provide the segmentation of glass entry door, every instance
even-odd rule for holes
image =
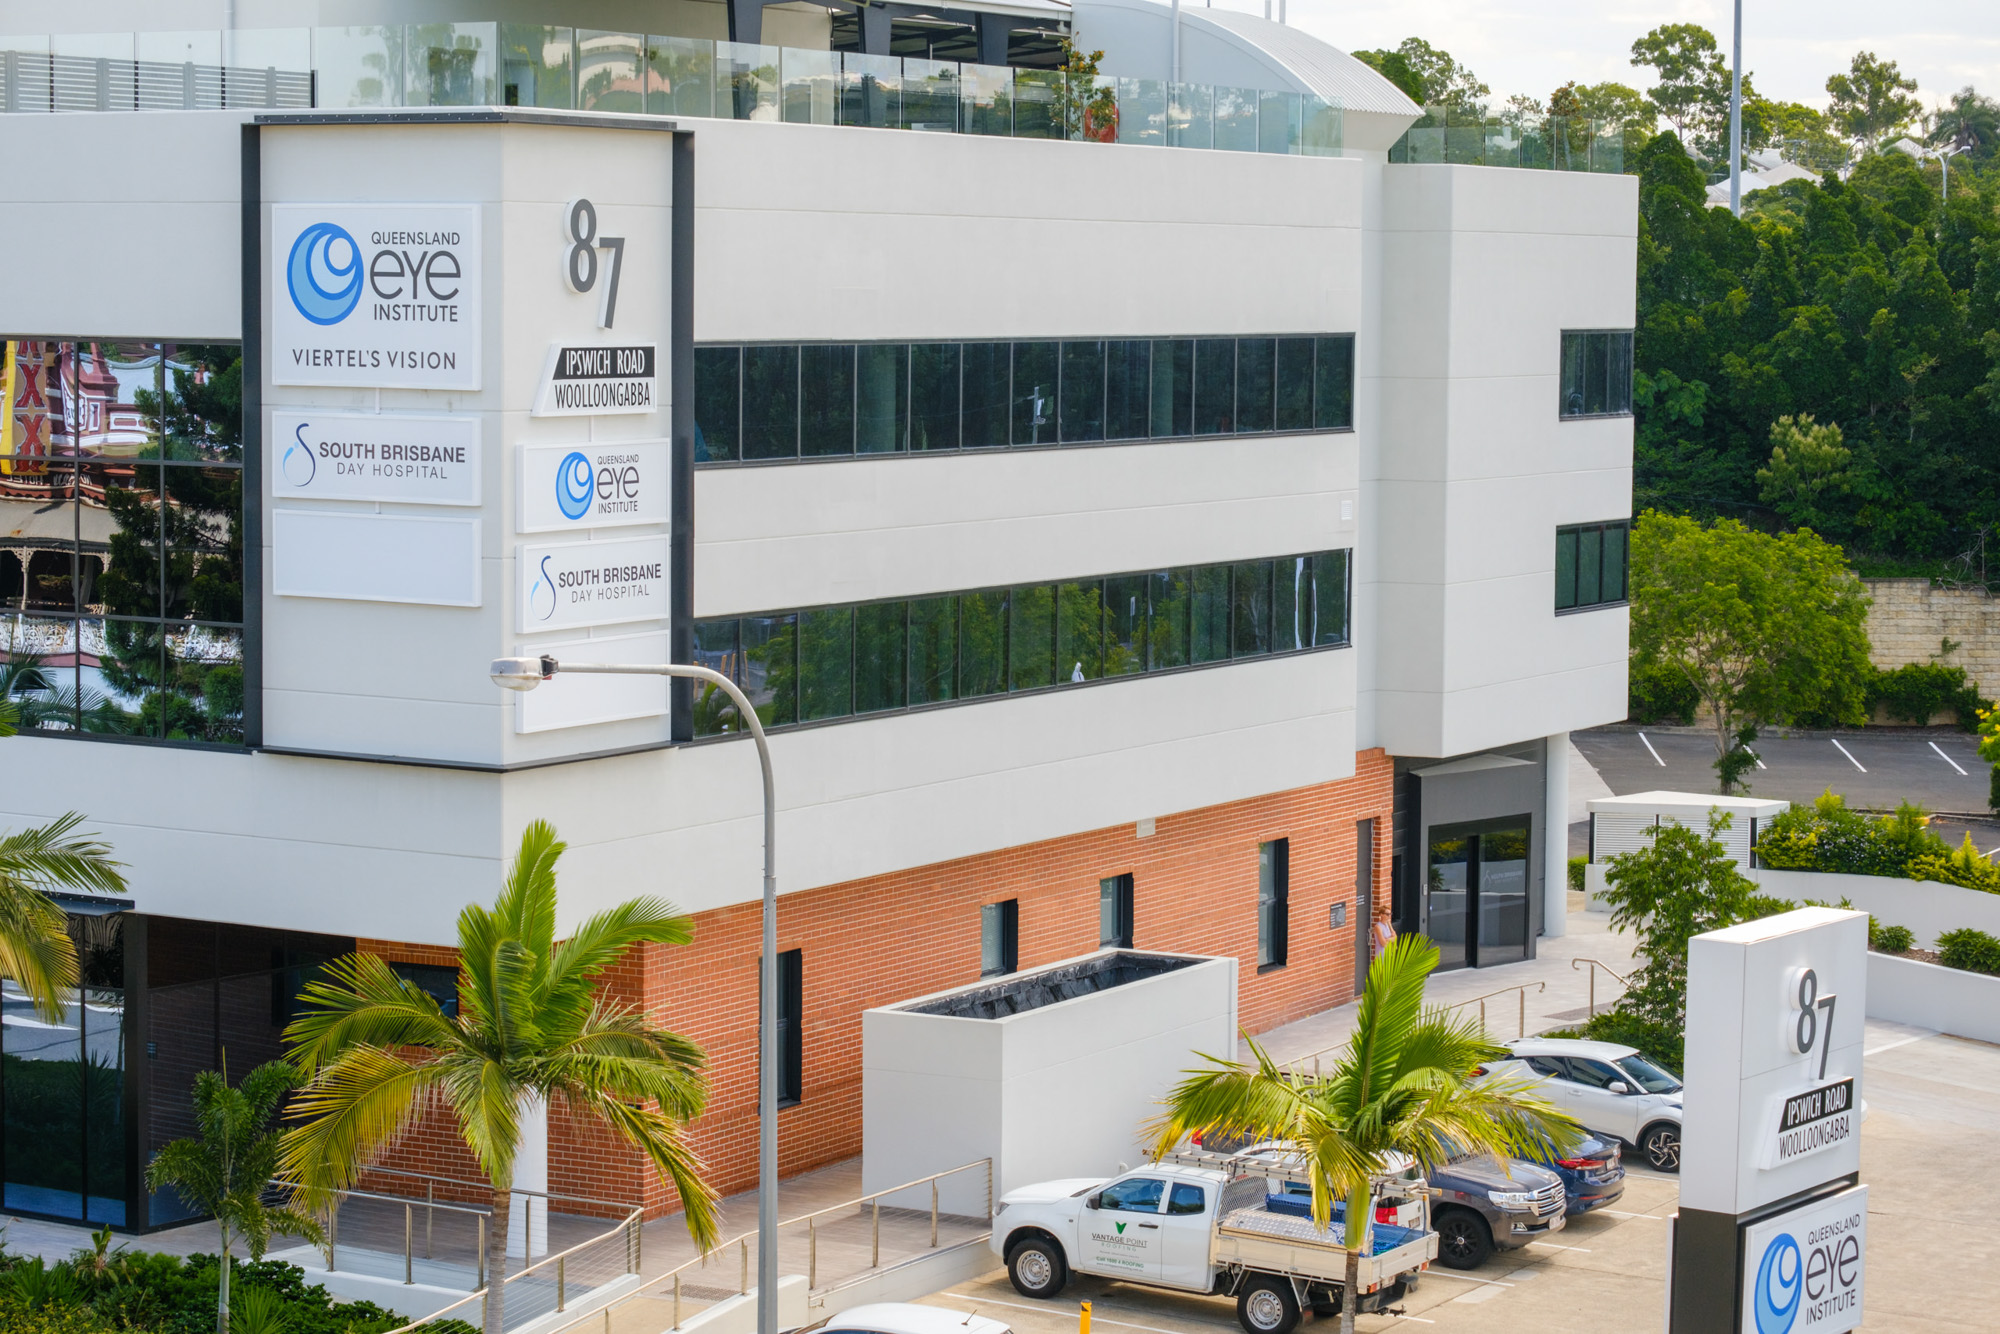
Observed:
[[[1524,817],[1521,823],[1506,822],[1472,831],[1434,828],[1429,846],[1425,906],[1427,933],[1440,950],[1439,970],[1523,961],[1527,956],[1529,921],[1529,830]]]

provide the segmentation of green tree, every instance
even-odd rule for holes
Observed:
[[[1970,85],[1955,94],[1937,110],[1927,142],[1938,147],[1952,146],[1963,150],[1970,160],[1960,165],[1971,166],[1991,157],[2000,145],[2000,102],[1981,95]]]
[[[293,1062],[308,1079],[297,1095],[280,1156],[286,1174],[316,1195],[344,1188],[436,1098],[449,1114],[492,1185],[485,1331],[497,1334],[503,1329],[507,1226],[523,1108],[535,1100],[597,1120],[646,1156],[678,1192],[689,1231],[704,1248],[716,1240],[715,1200],[682,1130],[705,1106],[704,1056],[695,1043],[654,1025],[645,1012],[600,995],[597,982],[634,945],[688,943],[691,923],[658,898],[634,898],[592,917],[558,943],[555,864],[566,847],[546,822],[529,825],[505,885],[492,909],[469,904],[459,916],[460,1004],[456,1017],[374,954],[352,954],[327,965],[330,980],[309,982],[300,998],[307,1007],[286,1031]]]
[[[1166,1112],[1154,1128],[1156,1152],[1165,1155],[1193,1132],[1221,1132],[1288,1142],[1301,1155],[1310,1180],[1312,1217],[1322,1228],[1328,1224],[1337,1198],[1344,1205],[1347,1293],[1357,1293],[1360,1255],[1368,1252],[1375,1179],[1397,1153],[1410,1155],[1428,1172],[1469,1151],[1503,1156],[1538,1151],[1549,1140],[1566,1147],[1582,1132],[1573,1120],[1534,1096],[1531,1085],[1500,1077],[1469,1083],[1481,1063],[1503,1055],[1473,1020],[1423,1005],[1426,980],[1437,964],[1440,952],[1426,937],[1405,934],[1371,964],[1349,1046],[1323,1078],[1280,1068],[1253,1040],[1249,1064],[1207,1056],[1208,1068],[1189,1072],[1165,1100]],[[1355,1302],[1343,1301],[1340,1330],[1353,1334]]]
[[[1287,1142],[1303,1159],[1312,1185],[1312,1220],[1324,1228],[1341,1200],[1348,1262],[1347,1291],[1356,1292],[1374,1209],[1374,1178],[1389,1167],[1391,1154],[1407,1154],[1429,1172],[1470,1151],[1505,1156],[1539,1151],[1543,1143],[1572,1144],[1582,1131],[1576,1122],[1533,1095],[1532,1085],[1502,1077],[1470,1083],[1479,1065],[1504,1053],[1472,1019],[1424,1006],[1424,983],[1438,964],[1438,947],[1423,936],[1399,936],[1369,967],[1351,1039],[1329,1073],[1319,1077],[1281,1068],[1253,1041],[1250,1063],[1206,1056],[1207,1068],[1192,1070],[1166,1097],[1166,1111],[1153,1127],[1155,1154],[1167,1154],[1193,1132],[1219,1132]],[[1341,1334],[1354,1333],[1354,1302],[1341,1302]]]
[[[1683,142],[1711,132],[1718,96],[1726,109],[1730,77],[1713,34],[1696,23],[1662,24],[1633,42],[1629,56],[1632,66],[1652,68],[1658,81],[1654,87],[1646,95]]]
[[[1406,38],[1394,51],[1362,51],[1353,54],[1402,88],[1414,100],[1427,107],[1443,107],[1454,117],[1484,115],[1484,101],[1492,90],[1467,67],[1457,62],[1449,53],[1417,37]]]
[[[1830,98],[1829,116],[1859,147],[1872,147],[1908,126],[1920,113],[1920,104],[1910,95],[1919,87],[1915,79],[1902,75],[1895,60],[1882,61],[1873,52],[1860,51],[1852,58],[1848,73],[1831,75],[1825,85]]]
[[[231,1259],[234,1239],[240,1235],[253,1261],[261,1260],[272,1237],[283,1232],[324,1245],[324,1234],[317,1219],[291,1202],[275,1205],[266,1201],[277,1169],[281,1133],[271,1123],[286,1095],[300,1083],[300,1075],[285,1061],[272,1061],[253,1069],[237,1088],[229,1086],[226,1072],[204,1071],[196,1075],[192,1096],[198,1136],[174,1140],[163,1146],[146,1168],[146,1186],[154,1192],[171,1185],[185,1201],[215,1219],[220,1229],[219,1276],[216,1317],[216,1334],[226,1334],[229,1328]]]
[[[1848,469],[1852,455],[1837,424],[1817,424],[1809,413],[1795,417],[1785,415],[1772,424],[1770,435],[1772,450],[1769,464],[1757,473],[1761,498],[1795,526],[1824,530],[1833,520],[1828,508],[1831,501],[1849,490]]]
[[[1727,519],[1706,526],[1696,520],[1649,511],[1640,516],[1631,541],[1631,644],[1638,663],[1670,667],[1689,680],[1713,716],[1718,770],[1741,745],[1744,731],[1773,723],[1806,720],[1851,724],[1863,722],[1870,665],[1864,622],[1869,601],[1839,549],[1808,531],[1772,536]]]
[[[1657,130],[1658,108],[1646,95],[1627,85],[1606,81],[1587,85],[1571,85],[1578,109],[1577,115],[1615,125],[1625,132],[1627,151],[1633,151]]]
[[[1707,833],[1679,825],[1663,825],[1648,831],[1649,847],[1610,858],[1605,875],[1607,887],[1601,896],[1612,908],[1611,927],[1635,933],[1634,953],[1641,961],[1618,1005],[1620,1011],[1679,1032],[1685,1028],[1688,941],[1694,936],[1760,915],[1756,885],[1739,872],[1734,860],[1717,836],[1730,825],[1730,813],[1712,810]]]

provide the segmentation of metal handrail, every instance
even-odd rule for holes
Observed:
[[[931,1248],[937,1245],[939,1211],[937,1185],[940,1180],[984,1165],[987,1175],[987,1220],[991,1224],[993,1199],[993,1159],[986,1158],[786,1219],[777,1224],[779,1229],[805,1222],[809,1228],[808,1290],[816,1289],[816,1220],[822,1216],[868,1205],[873,1205],[871,1269],[880,1267],[880,1202],[883,1197],[928,1184],[931,1188]],[[682,1320],[681,1274],[688,1269],[706,1266],[711,1256],[717,1256],[733,1247],[740,1251],[738,1296],[748,1293],[748,1241],[758,1233],[752,1228],[709,1249],[646,1282],[602,1308],[547,1333],[560,1334],[601,1317],[608,1325],[613,1311],[672,1280],[674,1319],[671,1329],[679,1330]]]
[[[1480,1022],[1483,1029],[1486,1025],[1486,1000],[1512,993],[1519,993],[1518,1036],[1525,1037],[1525,1002],[1530,984],[1521,984],[1516,986],[1505,988],[1447,1006],[1447,1010],[1455,1010],[1477,1003],[1480,1009]],[[1546,990],[1546,981],[1532,984],[1536,993],[1540,994]]]
[[[558,1313],[563,1308],[563,1263],[567,1258],[620,1232],[639,1227],[643,1221],[643,1207],[635,1207],[616,1227],[558,1253],[547,1257],[501,1279],[503,1293],[506,1284],[525,1278],[537,1270],[551,1263],[557,1263],[558,1281]],[[465,1297],[416,1320],[388,1332],[388,1334],[408,1334],[476,1301],[481,1303],[482,1312],[480,1324],[484,1324],[484,1303],[492,1285],[483,1282],[479,1288]],[[636,1249],[627,1242],[628,1263],[636,1269],[637,1261]],[[484,1252],[482,1231],[481,1270],[484,1274]]]
[[[1572,972],[1580,965],[1590,965],[1588,988],[1589,997],[1587,1015],[1594,1016],[1596,1011],[1595,994],[1595,978],[1597,970],[1601,969],[1625,987],[1629,987],[1630,983],[1628,978],[1620,974],[1601,961],[1586,956],[1571,959]]]
[[[490,1182],[475,1181],[401,1169],[372,1166],[364,1169],[362,1175],[389,1175],[462,1186],[481,1191],[489,1196],[494,1192]],[[517,1187],[510,1187],[510,1194],[609,1207],[627,1211],[634,1207],[627,1201],[615,1201],[590,1197],[578,1197]]]

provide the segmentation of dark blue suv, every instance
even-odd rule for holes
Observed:
[[[1625,1188],[1620,1145],[1587,1135],[1573,1151],[1561,1154],[1553,1144],[1545,1141],[1540,1151],[1522,1155],[1525,1160],[1537,1163],[1555,1172],[1562,1178],[1566,1196],[1566,1214],[1572,1216],[1609,1205],[1621,1197]]]

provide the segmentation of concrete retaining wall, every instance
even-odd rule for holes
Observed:
[[[1885,925],[1901,925],[1911,930],[1919,947],[1934,948],[1939,934],[1967,926],[2000,936],[2000,896],[1949,884],[1890,877],[1763,869],[1751,873],[1768,894],[1801,903],[1811,899],[1837,906],[1844,898]]]
[[[1991,1043],[2000,1043],[2000,978],[1872,952],[1868,956],[1866,1016],[1920,1027]]]

